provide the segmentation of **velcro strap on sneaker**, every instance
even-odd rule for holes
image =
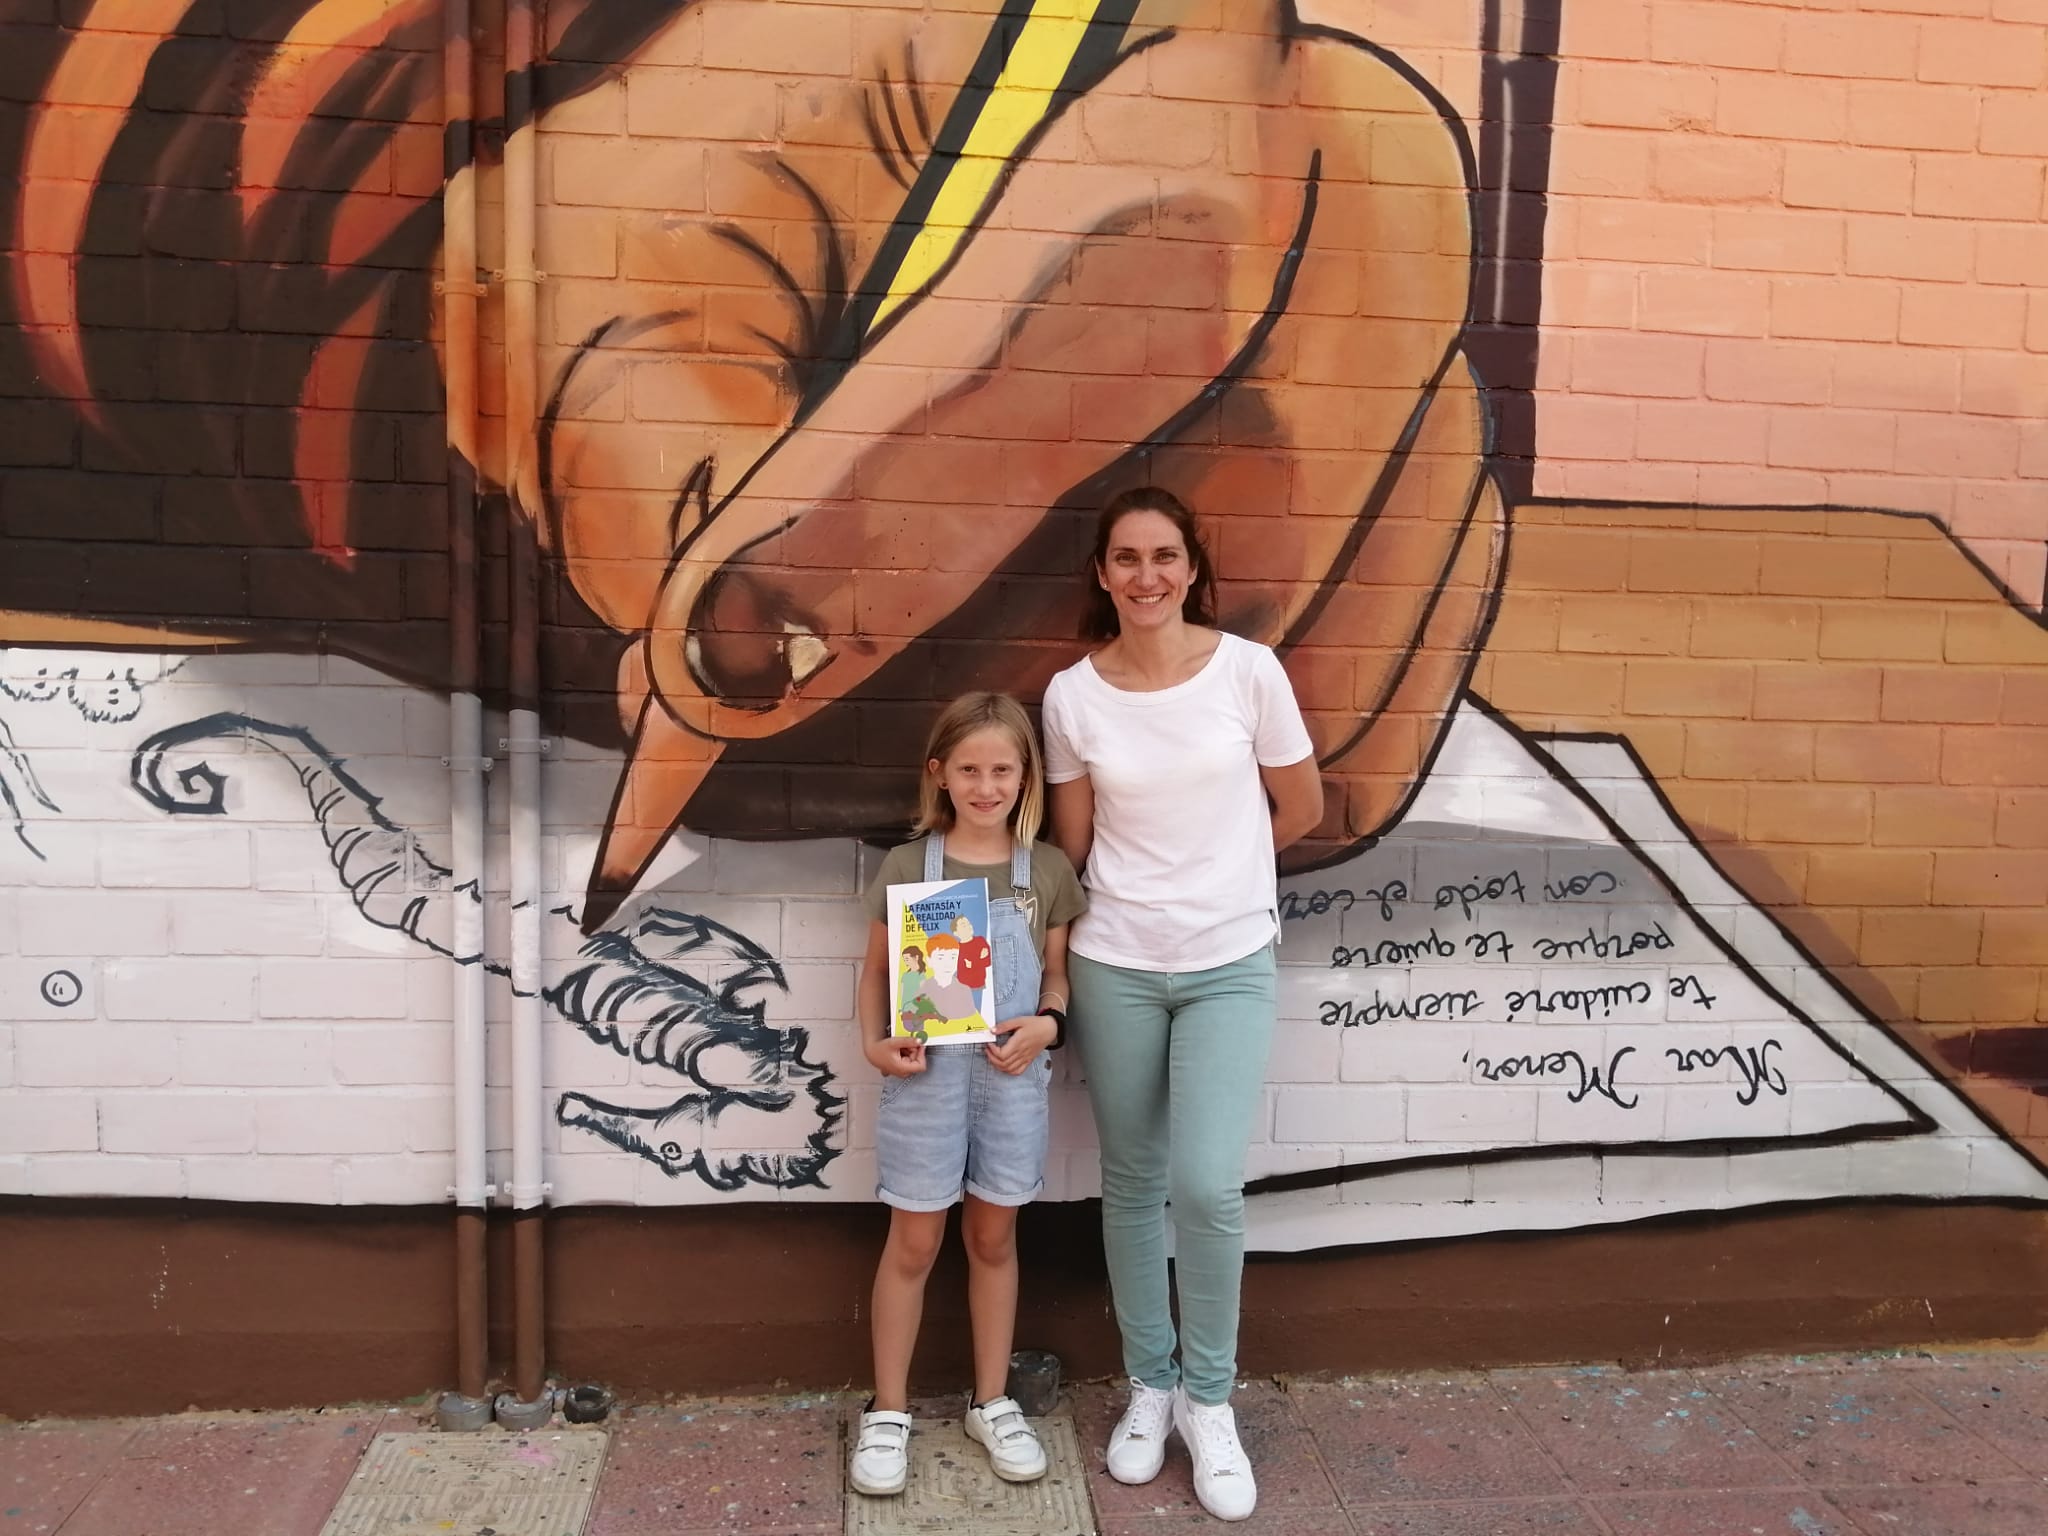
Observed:
[[[891,1411],[872,1411],[862,1415],[857,1450],[890,1445],[899,1447],[908,1442],[912,1421],[910,1414]]]
[[[976,1409],[998,1439],[1006,1441],[1022,1437],[1036,1438],[1019,1405],[1011,1397],[1003,1396],[981,1405]]]

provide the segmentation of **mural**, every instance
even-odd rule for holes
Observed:
[[[199,1193],[214,1159],[246,1159],[248,1198],[441,1199],[432,1069],[361,1063],[447,1018],[446,974],[480,966],[509,1006],[503,877],[457,885],[447,853],[448,474],[477,478],[491,592],[531,563],[540,583],[548,886],[542,928],[554,1120],[549,1177],[561,1201],[866,1197],[872,1097],[849,1022],[862,862],[906,822],[922,729],[939,699],[991,684],[1031,697],[1072,658],[1092,509],[1127,484],[1168,484],[1210,524],[1227,627],[1280,649],[1316,739],[1330,813],[1284,882],[1283,1021],[1251,1191],[1255,1240],[1272,1249],[1447,1236],[1839,1198],[2042,1199],[2048,1094],[2038,882],[2048,646],[2016,593],[1933,522],[1837,509],[1600,504],[1534,496],[1546,452],[1542,294],[1554,171],[1580,178],[1550,120],[1573,60],[1553,8],[1492,0],[1458,39],[1411,7],[1143,0],[969,0],[940,9],[755,0],[551,0],[529,122],[495,80],[444,173],[438,7],[429,0],[276,0],[219,10],[170,0],[11,18],[21,81],[0,139],[17,171],[0,373],[10,461],[0,499],[0,868],[20,891],[109,891],[97,933],[0,924],[14,1099],[160,1091],[405,1104],[379,1139],[161,1134],[0,1150],[0,1174],[30,1192]],[[476,431],[444,415],[443,185],[500,205],[506,134],[531,130],[540,151],[538,394],[527,421],[488,363]],[[1093,1194],[1092,1137],[1074,1086],[1063,1089],[1050,1194]],[[100,1079],[82,1057],[138,1041],[164,1065]],[[506,604],[486,601],[486,677],[504,673]],[[503,281],[483,288],[489,352],[506,336]]]

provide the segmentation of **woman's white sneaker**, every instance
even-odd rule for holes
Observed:
[[[1107,1454],[1107,1469],[1112,1477],[1125,1484],[1144,1484],[1154,1480],[1163,1466],[1167,1438],[1172,1428],[1172,1414],[1176,1391],[1153,1389],[1133,1378],[1129,1381],[1130,1395],[1128,1408],[1111,1433]]]
[[[1010,1482],[1030,1482],[1045,1475],[1049,1462],[1036,1433],[1017,1403],[1007,1395],[969,1408],[965,1422],[966,1434],[986,1448],[996,1476]]]
[[[1253,1514],[1257,1496],[1255,1478],[1237,1433],[1233,1411],[1228,1404],[1209,1406],[1193,1404],[1178,1387],[1172,1401],[1174,1424],[1188,1448],[1193,1465],[1193,1483],[1199,1501],[1212,1516],[1225,1521],[1243,1520]]]
[[[860,1417],[855,1445],[850,1459],[849,1482],[855,1490],[865,1495],[882,1496],[900,1494],[906,1486],[908,1471],[908,1449],[912,1420],[908,1413],[891,1411],[865,1411]]]

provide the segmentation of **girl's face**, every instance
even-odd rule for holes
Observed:
[[[1187,593],[1195,575],[1195,566],[1177,524],[1163,513],[1136,509],[1120,517],[1111,530],[1104,558],[1097,571],[1098,579],[1111,598],[1122,630],[1154,628],[1180,621]]]
[[[927,766],[951,800],[959,827],[991,831],[1006,827],[1020,792],[1023,766],[1019,749],[1006,730],[992,726],[977,730],[960,741],[945,760],[931,759]]]

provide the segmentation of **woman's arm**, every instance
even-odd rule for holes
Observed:
[[[1094,798],[1091,779],[1085,776],[1050,786],[1050,803],[1052,840],[1066,856],[1078,875],[1084,868],[1093,841]]]
[[[1283,850],[1313,830],[1321,822],[1323,811],[1323,789],[1318,763],[1312,755],[1295,763],[1279,767],[1260,767],[1260,776],[1272,803],[1271,818],[1275,852]]]

